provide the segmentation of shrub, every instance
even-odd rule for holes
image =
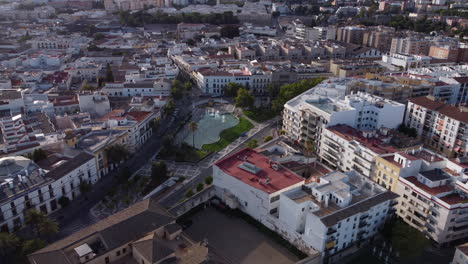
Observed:
[[[198,191],[196,192],[200,192],[202,189],[203,191],[204,185],[203,183],[199,183],[197,186],[196,190]]]
[[[193,196],[194,194],[193,190],[191,189],[186,192],[186,197],[189,198]]]
[[[272,136],[268,136],[264,138],[264,141],[265,143],[268,142],[274,138]]]
[[[210,185],[213,183],[213,177],[211,176],[209,176],[205,178],[205,184]]]

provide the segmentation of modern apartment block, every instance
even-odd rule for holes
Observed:
[[[57,200],[62,197],[66,197],[71,200],[77,197],[80,193],[79,184],[84,181],[90,184],[94,184],[98,180],[95,160],[93,155],[83,152],[73,157],[69,157],[61,155],[55,154],[37,163],[27,158],[20,156],[0,158],[0,165],[1,169],[0,176],[0,230],[3,232],[12,232],[21,227],[24,222],[25,212],[29,209],[35,209],[43,212],[47,214],[58,210],[60,206]]]
[[[321,138],[317,152],[323,163],[332,168],[342,171],[347,171],[354,170],[367,177],[371,178],[374,168],[375,159],[378,157],[383,157],[391,155],[398,150],[390,144],[391,137],[386,129],[381,131],[373,130],[361,131],[346,125],[335,125],[322,129]]]
[[[366,30],[365,28],[347,26],[349,27],[343,27],[337,28],[337,31],[336,36],[338,41],[341,41],[354,44],[361,45],[363,41],[363,37]]]
[[[468,188],[467,184],[468,178],[466,174],[467,162],[456,162],[447,162],[445,169],[437,168],[430,170],[420,172],[412,176],[399,178],[396,193],[400,195],[399,202],[397,206],[397,214],[406,222],[410,225],[419,230],[428,237],[439,244],[444,244],[460,242],[467,237],[467,220],[468,211],[467,192]]]
[[[434,99],[433,97],[419,97],[410,99],[408,103],[405,120],[406,125],[416,129],[418,134],[428,146],[437,150],[451,157],[458,157],[467,156],[468,150],[468,109],[465,107],[456,107]]]
[[[388,100],[375,96],[360,92],[344,96],[336,91],[330,90],[330,95],[326,95],[326,92],[321,95],[308,91],[292,99],[285,104],[283,115],[283,127],[287,136],[295,140],[304,141],[312,140],[318,143],[320,140],[321,131],[323,127],[331,126],[341,124],[350,126],[359,130],[373,130],[383,128],[388,128],[392,129],[396,128],[402,123],[405,109],[403,104]],[[347,91],[342,86],[341,91]]]
[[[302,250],[313,256],[334,260],[338,260],[354,250],[356,245],[364,242],[375,234],[392,212],[391,208],[393,201],[397,196],[379,185],[353,171],[345,173],[336,171],[320,176],[320,180],[307,183],[293,172],[279,164],[252,150],[245,149],[216,163],[214,167],[214,182],[217,194],[230,208],[237,208],[253,217],[269,228],[275,231]]]
[[[445,160],[430,151],[426,149],[418,148],[419,149],[414,148],[409,151],[400,151],[391,155],[379,156],[375,158],[375,167],[372,175],[372,179],[384,187],[394,192],[396,191],[398,181],[400,177],[408,177],[416,174],[421,171],[425,171],[437,168],[445,167]]]
[[[408,54],[419,55],[428,55],[431,44],[431,40],[426,39],[422,38],[408,37],[404,37],[406,38],[393,38],[391,42],[391,46],[390,51],[392,53]]]

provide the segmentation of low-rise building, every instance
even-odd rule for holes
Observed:
[[[41,161],[36,163],[27,158],[20,156],[5,157],[0,159],[0,229],[4,232],[11,232],[21,227],[25,220],[24,219],[26,210],[33,208],[46,214],[57,211],[61,207],[58,201],[61,197],[65,197],[71,200],[79,196],[80,192],[79,186],[83,181],[93,185],[98,179],[94,156],[85,152],[82,152],[73,157],[66,156],[59,154],[54,154]]]
[[[74,233],[67,237],[51,244],[29,255],[28,259],[31,264],[66,263],[74,264],[89,263],[164,263],[195,264],[204,263],[208,257],[208,248],[202,243],[193,241],[184,233],[174,217],[152,199],[147,199],[133,205],[92,225]]]
[[[468,263],[468,243],[464,243],[466,244],[463,244],[456,246],[456,249],[452,263],[453,264],[461,264]]]

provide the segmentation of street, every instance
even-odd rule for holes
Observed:
[[[52,240],[57,240],[67,236],[83,228],[92,224],[97,221],[89,213],[90,209],[104,198],[111,188],[117,184],[117,176],[122,168],[128,167],[132,174],[136,172],[148,162],[161,148],[164,135],[174,134],[180,125],[185,119],[192,109],[186,105],[190,105],[190,98],[184,98],[176,103],[175,109],[178,113],[172,121],[170,115],[161,120],[161,124],[165,124],[144,144],[140,150],[133,154],[131,158],[127,160],[119,167],[100,179],[86,195],[81,196],[74,200],[72,200],[68,206],[50,215],[51,218],[56,220],[60,227],[59,233]]]

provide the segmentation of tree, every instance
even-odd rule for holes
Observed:
[[[50,236],[55,234],[58,233],[59,229],[57,222],[48,218],[46,218],[42,220],[39,226],[39,234],[42,236]]]
[[[171,92],[171,96],[176,100],[182,98],[184,91],[184,86],[181,81],[177,80],[174,80],[172,83]]]
[[[165,113],[168,115],[172,114],[174,112],[175,108],[175,104],[173,100],[169,100],[167,104],[165,106]]]
[[[264,143],[271,141],[273,138],[272,136],[266,136],[264,139]]]
[[[96,33],[95,35],[94,33],[94,40],[99,41],[97,40],[101,40],[105,38],[104,34],[100,33]]]
[[[237,83],[229,82],[224,90],[224,95],[230,97],[234,97],[236,96],[239,89],[243,88],[243,86],[242,85]]]
[[[203,191],[204,185],[203,183],[199,183],[197,186],[196,190],[198,191],[196,192],[200,192],[202,189]]]
[[[237,96],[235,99],[235,105],[236,107],[249,108],[253,107],[255,99],[251,94],[250,91],[247,90],[243,88],[239,88],[237,92]]]
[[[187,191],[186,194],[186,198],[189,198],[193,196],[194,194],[193,190],[191,189]]]
[[[258,147],[258,143],[257,140],[253,139],[251,140],[247,143],[247,147],[253,149],[257,147]]]
[[[79,189],[81,194],[85,194],[89,192],[91,189],[91,184],[90,184],[86,181],[82,181],[79,185]]]
[[[326,78],[319,77],[315,78],[292,83],[281,86],[278,93],[277,98],[272,101],[272,110],[278,113],[282,111],[285,103],[300,94],[314,87]]]
[[[186,42],[187,45],[191,46],[195,46],[196,45],[196,41],[193,39],[187,39]]]
[[[207,185],[211,185],[213,182],[213,177],[211,176],[207,176],[204,181],[205,181],[206,186]]]
[[[64,208],[68,206],[70,202],[70,199],[68,197],[64,196],[63,196],[59,198],[58,201],[58,202],[62,208]]]
[[[39,236],[46,236],[56,234],[58,231],[58,224],[53,220],[49,219],[47,215],[44,212],[35,210],[36,209],[32,209],[27,211],[25,218],[25,223],[33,228],[34,232]]]
[[[39,239],[31,239],[33,240],[28,240],[23,243],[22,247],[22,251],[23,255],[28,255],[46,246],[46,244],[43,240]]]
[[[88,84],[84,84],[81,88],[82,91],[95,91],[97,88],[92,85]]]
[[[239,28],[238,26],[230,25],[225,25],[227,26],[223,26],[220,31],[220,34],[222,37],[231,38],[231,39],[235,37],[239,36]]]
[[[39,236],[39,227],[42,221],[47,218],[46,214],[44,212],[35,210],[36,209],[31,209],[26,212],[25,219],[25,223],[33,228],[33,229],[37,236],[38,234]]]
[[[124,145],[120,144],[115,144],[106,149],[106,156],[109,162],[114,163],[112,164],[117,164],[126,159],[127,159],[130,154],[130,153]]]
[[[310,159],[315,151],[315,145],[313,141],[309,140],[307,140],[304,144],[304,153],[307,158],[307,163],[308,163],[306,167],[306,178],[309,178],[311,172],[310,171]]]
[[[0,232],[0,256],[4,256],[13,251],[20,245],[20,240],[16,235],[5,232]]]
[[[160,161],[152,164],[152,165],[151,177],[154,179],[166,179],[168,174],[167,166],[165,162],[164,161]]]
[[[109,63],[107,63],[106,68],[106,82],[114,82],[114,78],[112,69]]]
[[[193,142],[192,147],[196,148],[195,147],[195,133],[198,129],[198,124],[195,122],[191,122],[189,125],[189,129],[192,133],[192,138]]]
[[[32,152],[31,159],[35,162],[37,162],[43,160],[47,158],[47,154],[43,149],[39,148],[37,149],[36,149]]]

